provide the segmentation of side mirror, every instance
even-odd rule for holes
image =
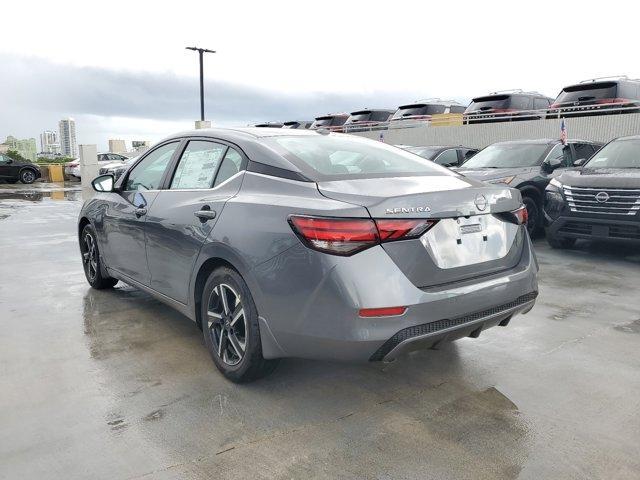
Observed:
[[[563,163],[561,159],[557,158],[553,158],[548,160],[543,163],[543,169],[547,172],[552,172],[556,169],[562,166]]]
[[[115,181],[113,175],[101,175],[97,177],[91,182],[93,187],[95,191],[100,192],[114,192],[114,185]]]
[[[575,160],[573,163],[573,165],[577,167],[581,166],[585,164],[587,159],[583,158],[582,158]]]

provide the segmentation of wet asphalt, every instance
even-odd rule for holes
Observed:
[[[83,276],[76,238],[76,220],[83,197],[76,184],[37,184],[30,186],[0,184],[0,479],[328,479],[639,479],[640,470],[640,249],[613,245],[580,243],[570,251],[552,251],[541,238],[534,242],[540,263],[540,297],[529,315],[515,317],[507,328],[492,328],[480,336],[409,356],[391,364],[350,365],[289,359],[282,362],[274,375],[253,384],[239,386],[226,381],[215,369],[205,349],[200,331],[191,321],[139,291],[121,284],[111,291],[90,290]]]

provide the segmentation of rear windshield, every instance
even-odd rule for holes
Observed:
[[[545,154],[549,147],[547,144],[495,144],[485,148],[464,163],[464,168],[499,168],[522,167],[529,167],[541,165]]]
[[[640,169],[640,139],[622,139],[611,142],[598,151],[587,163],[588,167],[595,168],[629,168]]]
[[[366,121],[370,120],[372,116],[372,112],[363,112],[361,113],[357,113],[353,114],[348,118],[347,123],[350,123],[358,121]]]
[[[312,180],[328,180],[419,175],[454,175],[450,171],[414,154],[383,143],[367,139],[342,135],[320,135],[306,136],[280,136],[261,139],[265,144],[290,161]]]
[[[490,95],[492,96],[480,97],[473,99],[471,104],[466,109],[465,113],[494,109],[513,109],[526,110],[531,108],[531,97],[523,95]]]
[[[432,104],[417,104],[415,105],[405,106],[399,107],[397,111],[392,115],[392,120],[396,120],[405,117],[417,115],[426,115],[441,114],[445,112],[446,106],[442,105]]]
[[[564,88],[557,98],[555,103],[560,103],[595,100],[602,99],[612,99],[617,97],[617,82],[603,82],[601,83],[591,83],[576,85]]]

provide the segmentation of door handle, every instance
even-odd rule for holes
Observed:
[[[136,208],[135,213],[135,214],[138,218],[144,215],[146,215],[147,211],[147,209],[143,207],[139,207],[141,208]]]
[[[209,209],[205,209],[203,206],[203,209],[198,211],[194,212],[194,215],[199,218],[202,222],[205,222],[209,220],[215,219],[216,215],[216,211]]]

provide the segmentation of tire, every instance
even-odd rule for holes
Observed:
[[[211,273],[204,287],[201,300],[201,309],[202,327],[205,343],[215,365],[226,378],[236,383],[244,383],[259,379],[271,373],[280,361],[263,359],[257,309],[248,287],[238,272],[230,268],[220,267]]]
[[[557,249],[563,249],[570,248],[574,246],[576,242],[576,238],[564,237],[559,237],[552,235],[548,229],[546,232],[546,239],[548,243],[552,248]]]
[[[20,173],[20,179],[21,183],[26,184],[32,184],[36,179],[36,174],[34,170],[30,168],[24,168]]]
[[[86,279],[92,288],[100,290],[114,287],[119,280],[104,275],[98,248],[95,231],[91,224],[87,224],[82,231],[80,241],[80,246],[82,257],[83,267]]]
[[[528,217],[528,221],[526,227],[528,231],[531,238],[533,238],[537,234],[540,229],[542,224],[542,220],[541,209],[533,198],[528,196],[523,196],[523,203],[527,210]]]

